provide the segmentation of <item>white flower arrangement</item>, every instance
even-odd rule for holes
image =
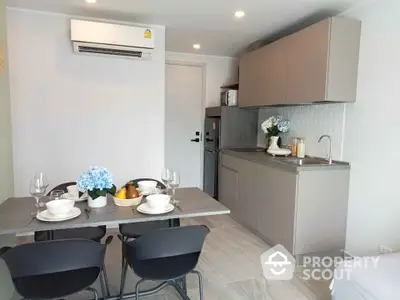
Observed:
[[[261,128],[266,135],[269,136],[277,136],[281,133],[286,133],[289,131],[290,127],[290,121],[286,120],[284,120],[282,116],[272,116],[266,120],[261,124]]]

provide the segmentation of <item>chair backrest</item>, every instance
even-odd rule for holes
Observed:
[[[131,265],[137,260],[143,260],[164,258],[196,253],[200,254],[207,234],[209,233],[209,229],[205,226],[195,225],[197,226],[188,226],[155,230],[146,233],[132,242],[126,242],[126,253],[128,261]]]
[[[138,182],[143,181],[156,181],[157,183],[157,187],[161,189],[166,189],[166,186],[161,182],[155,179],[151,178],[141,178],[132,180],[131,181],[136,188],[138,187]]]
[[[65,182],[67,183],[63,183],[58,185],[51,190],[47,195],[48,196],[50,196],[50,193],[55,190],[62,190],[66,193],[68,192],[67,187],[72,185],[76,185],[76,182]]]
[[[69,239],[67,240],[58,240],[24,244],[19,245],[6,251],[2,256],[7,265],[13,279],[31,276],[43,275],[89,268],[102,268],[104,262],[105,250],[105,246],[94,241],[82,239]]]

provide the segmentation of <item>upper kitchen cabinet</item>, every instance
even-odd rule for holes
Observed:
[[[354,102],[356,98],[358,65],[361,28],[361,21],[338,17],[333,17],[324,20],[278,41],[257,50],[259,56],[255,57],[253,52],[247,54],[240,60],[240,75],[239,106],[244,107],[254,106],[285,105],[319,102]],[[258,74],[259,78],[250,83]]]
[[[360,21],[337,17],[333,17],[320,22],[287,37],[288,41],[287,58],[287,89],[286,104],[293,104],[315,102],[355,102],[356,98],[359,52],[361,28],[361,23]]]
[[[289,104],[298,103],[321,101],[325,99],[325,93],[327,82],[329,47],[329,36],[330,18],[287,37],[287,54],[286,58],[287,62],[287,82],[286,86],[287,90],[286,99],[285,103]]]
[[[239,84],[238,101],[238,105],[242,107],[251,106],[259,106],[261,101],[260,100],[260,92],[259,86],[262,85],[263,79],[261,75],[261,69],[258,65],[258,62],[263,58],[264,54],[264,48],[261,48],[252,52],[245,56],[240,60],[239,67]]]
[[[286,96],[286,72],[285,49],[286,40],[282,39],[270,44],[266,47],[261,48],[246,55],[240,60],[239,75],[239,106],[244,107],[254,107],[267,105],[264,103],[273,104],[279,104]]]

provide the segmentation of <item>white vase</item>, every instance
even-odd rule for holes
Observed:
[[[105,196],[100,196],[93,200],[91,196],[88,196],[88,206],[92,208],[96,208],[105,207],[107,204],[107,197]]]
[[[271,136],[270,139],[271,142],[269,147],[268,150],[275,150],[280,149],[278,145],[279,136]]]

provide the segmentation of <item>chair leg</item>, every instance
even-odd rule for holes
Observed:
[[[182,288],[186,294],[187,292],[187,285],[186,276],[185,276],[181,278]]]
[[[120,300],[124,299],[123,298],[123,295],[125,286],[126,278],[127,274],[128,264],[127,260],[125,258],[124,263],[121,271],[121,275],[120,292]]]
[[[104,277],[104,270],[102,270],[99,275],[99,278],[101,290],[102,295],[104,299],[108,296],[110,295],[107,295],[106,290],[104,278],[103,275]]]
[[[92,288],[90,288],[90,287],[85,290],[89,291],[93,293],[95,298],[94,299],[94,300],[98,300],[98,294],[96,289]]]
[[[194,270],[190,273],[196,274],[198,276],[199,290],[200,296],[200,300],[203,300],[204,299],[203,290],[203,282],[201,273],[195,270]]]
[[[123,268],[125,259],[124,257],[123,250],[124,245],[125,244],[121,243],[121,269]],[[125,238],[123,235],[122,237],[125,242]]]
[[[170,285],[172,285],[178,293],[183,300],[190,300],[190,299],[187,294],[182,288],[181,283],[180,284],[178,280],[174,280],[170,282]]]
[[[106,270],[105,265],[103,265],[103,271],[102,273],[104,280],[107,296],[109,297],[111,296],[109,286],[108,278]]]
[[[136,298],[134,299],[139,300],[139,295],[140,291],[139,287],[142,282],[144,282],[144,279],[142,279],[138,281],[135,288]]]
[[[121,270],[124,270],[126,260],[124,256],[124,244],[122,241],[121,246]],[[122,236],[123,241],[125,241],[128,239],[124,236]]]

